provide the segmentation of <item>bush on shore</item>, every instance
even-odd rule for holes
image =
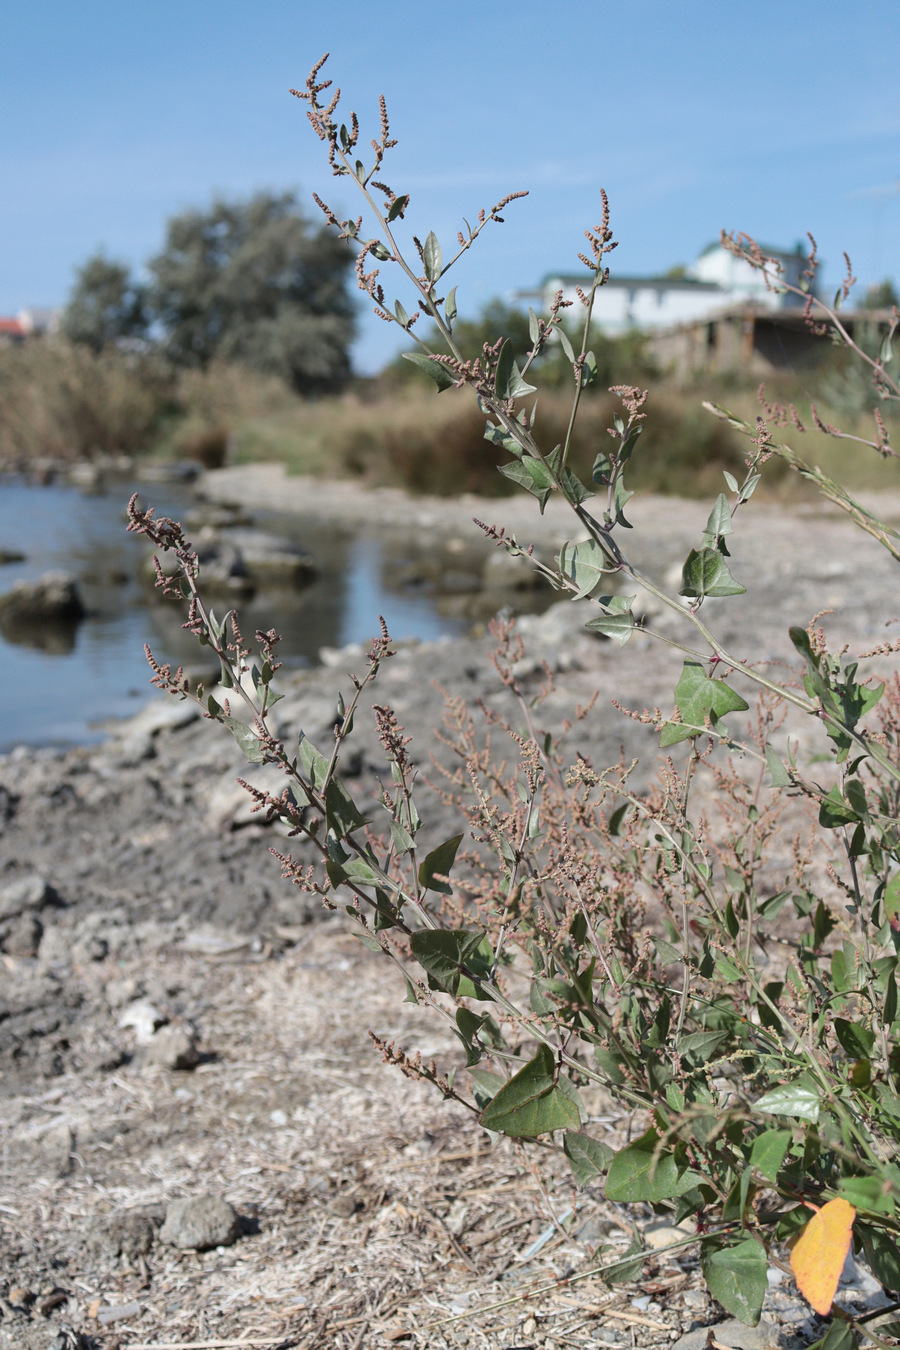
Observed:
[[[0,462],[24,467],[42,460],[76,460],[116,454],[195,459],[211,469],[227,461],[281,461],[294,473],[363,479],[369,484],[399,486],[415,493],[507,495],[513,486],[497,472],[498,453],[483,437],[483,420],[464,392],[449,390],[436,398],[424,377],[398,384],[391,370],[383,378],[357,381],[352,390],[337,396],[304,399],[281,380],[233,363],[215,362],[203,370],[176,369],[156,351],[131,352],[109,347],[98,353],[60,338],[0,350]],[[649,403],[646,429],[631,475],[637,487],[692,496],[709,494],[725,469],[736,474],[743,462],[740,437],[732,428],[703,411],[699,392],[663,387]],[[805,437],[806,455],[829,473],[839,472],[856,489],[897,485],[896,464],[884,462],[813,430]],[[573,468],[588,479],[596,452],[606,444],[615,400],[609,393],[592,392],[584,397],[572,449]],[[542,397],[542,420],[555,441],[563,440],[570,402],[567,389],[550,387]],[[755,391],[731,387],[713,395],[744,417],[753,419],[758,409]],[[798,490],[776,465],[767,477],[768,490]],[[773,382],[772,397],[787,401],[794,394],[783,378]]]

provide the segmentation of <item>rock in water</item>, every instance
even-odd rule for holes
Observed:
[[[0,624],[7,625],[71,622],[76,622],[85,617],[86,612],[76,579],[64,573],[48,573],[34,582],[19,581],[0,597]]]
[[[87,615],[76,579],[63,573],[48,573],[34,582],[20,581],[0,596],[0,629],[7,641],[62,654],[73,649],[77,624]]]

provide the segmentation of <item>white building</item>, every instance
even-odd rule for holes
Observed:
[[[700,320],[737,305],[749,305],[766,311],[796,308],[803,303],[797,296],[767,290],[765,277],[747,262],[715,243],[709,245],[692,266],[668,276],[642,277],[611,276],[609,281],[596,292],[592,320],[604,331],[614,335],[634,328],[652,332]],[[537,292],[519,293],[519,298],[538,298],[543,312],[548,311],[557,292],[562,291],[564,300],[579,304],[575,286],[585,289],[590,277],[586,270],[579,274],[551,274],[544,278]],[[807,260],[799,245],[793,252],[763,247],[763,253],[776,258],[784,269],[784,280],[794,285],[799,284]]]

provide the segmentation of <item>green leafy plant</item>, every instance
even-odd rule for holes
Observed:
[[[393,146],[385,106],[368,161],[361,159],[359,120],[336,121],[338,95],[325,104],[320,62],[300,94],[335,175],[354,178],[375,223],[372,237],[318,200],[330,224],[359,247],[357,277],[382,318],[412,335],[422,314],[440,336],[440,351],[422,339],[410,359],[441,391],[455,385],[470,389],[486,419],[485,438],[506,455],[499,471],[544,506],[555,495],[572,508],[573,537],[552,565],[531,559],[552,585],[585,605],[587,626],[623,645],[640,629],[684,654],[670,712],[630,710],[658,732],[664,756],[649,787],[637,788],[634,763],[596,769],[578,753],[578,728],[592,710],[577,709],[566,737],[540,731],[540,704],[515,675],[522,650],[513,622],[497,622],[496,668],[515,701],[516,720],[488,719],[513,748],[513,763],[498,763],[481,726],[458,697],[449,698],[444,738],[456,756],[441,789],[458,807],[462,829],[424,853],[415,764],[393,710],[377,703],[373,712],[391,775],[375,816],[365,817],[342,778],[341,761],[362,702],[392,650],[386,629],[372,647],[367,671],[339,698],[334,745],[284,744],[270,727],[277,672],[276,634],[259,632],[252,651],[233,612],[220,619],[204,604],[196,555],[178,524],[130,504],[130,527],[176,557],[177,568],[158,569],[161,589],[188,601],[188,627],[221,662],[221,684],[208,694],[150,657],[156,684],[177,696],[198,698],[206,715],[227,727],[250,762],[280,765],[286,780],[280,796],[246,785],[260,812],[305,837],[319,860],[311,867],[279,853],[285,878],[348,912],[363,943],[397,968],[405,994],[451,1024],[460,1043],[459,1063],[445,1070],[374,1036],[385,1058],[475,1113],[486,1131],[563,1150],[579,1187],[602,1180],[607,1198],[695,1220],[701,1268],[711,1293],[732,1314],[752,1324],[760,1318],[769,1263],[784,1264],[790,1241],[806,1235],[793,1270],[817,1311],[831,1311],[845,1246],[851,1239],[885,1289],[900,1295],[900,1081],[898,966],[900,947],[900,678],[894,670],[877,682],[866,663],[889,666],[899,644],[886,642],[866,653],[831,652],[816,619],[790,630],[801,678],[778,680],[720,639],[709,609],[746,589],[727,547],[773,457],[809,481],[898,560],[900,535],[775,435],[781,426],[803,427],[796,409],[770,408],[754,425],[712,406],[747,439],[743,474],[727,473],[703,531],[683,563],[678,595],[670,595],[631,561],[627,546],[632,491],[625,483],[644,436],[646,390],[616,386],[620,406],[587,481],[572,470],[569,452],[581,400],[598,367],[589,345],[591,306],[614,247],[605,197],[600,222],[585,234],[582,338],[575,344],[563,329],[561,296],[548,316],[530,315],[530,350],[517,359],[504,339],[467,352],[457,344],[457,291],[446,275],[518,193],[481,213],[447,254],[433,233],[413,238],[411,259],[397,241],[411,198],[384,183],[383,161]],[[573,391],[567,431],[559,443],[544,445],[532,370],[551,339],[562,344]],[[639,1135],[614,1154],[592,1131],[588,1098],[598,1087],[643,1120]],[[892,367],[896,309],[876,358],[859,349],[880,404],[900,397]],[[827,324],[854,351],[839,314],[853,277],[829,306],[814,295],[815,247],[803,283],[810,323]],[[678,618],[677,637],[651,629],[633,602],[641,590]],[[828,1346],[880,1335],[838,1306]],[[723,242],[783,288],[777,264],[748,239]],[[647,1254],[639,1246],[599,1270],[607,1280],[634,1278]],[[816,731],[818,754],[806,761],[786,733],[805,718]],[[415,302],[389,299],[375,263],[391,265]],[[895,455],[877,408],[869,446],[884,457]],[[797,831],[798,802],[812,809],[816,832],[812,845]],[[486,526],[498,547],[528,555],[528,545]],[[695,798],[701,776],[713,784],[712,807],[701,813]],[[824,1252],[812,1287],[809,1248]]]

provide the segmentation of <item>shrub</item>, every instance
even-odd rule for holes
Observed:
[[[796,409],[772,406],[753,424],[710,404],[709,412],[745,438],[741,473],[726,470],[704,531],[683,562],[678,596],[668,595],[626,555],[631,466],[644,445],[647,391],[625,385],[613,391],[621,403],[591,465],[590,485],[571,467],[572,428],[595,367],[587,342],[592,299],[613,246],[607,211],[587,235],[584,340],[568,347],[574,390],[567,434],[544,445],[528,375],[560,316],[532,319],[530,349],[519,367],[502,341],[468,357],[454,346],[455,298],[435,235],[427,234],[412,264],[403,258],[390,227],[409,199],[382,186],[389,133],[385,111],[371,167],[355,166],[357,121],[341,127],[323,104],[317,66],[301,95],[337,174],[353,171],[378,221],[376,239],[359,240],[362,283],[383,317],[412,329],[407,310],[389,302],[367,258],[396,263],[415,284],[418,305],[439,328],[450,355],[419,346],[417,363],[439,388],[456,383],[474,392],[505,476],[545,504],[553,493],[570,502],[575,536],[552,566],[534,562],[553,585],[586,603],[589,628],[623,644],[642,626],[629,593],[613,592],[612,577],[647,593],[679,620],[684,661],[670,711],[631,711],[656,731],[665,756],[651,785],[640,787],[634,763],[597,768],[538,730],[534,703],[517,681],[518,642],[511,624],[498,627],[497,670],[519,704],[515,722],[501,723],[513,763],[498,764],[459,698],[448,701],[449,739],[459,766],[445,787],[460,809],[462,829],[426,853],[422,848],[415,773],[402,728],[389,706],[373,708],[391,774],[377,822],[364,819],[341,775],[341,755],[380,666],[392,653],[386,630],[373,646],[366,671],[339,700],[334,746],[285,745],[271,732],[276,634],[258,632],[253,655],[233,615],[218,621],[201,599],[196,556],[178,525],[130,503],[131,527],[176,555],[181,575],[159,577],[165,591],[189,598],[188,627],[222,662],[222,685],[215,694],[191,693],[181,674],[150,660],[159,687],[200,700],[206,715],[227,727],[250,762],[281,765],[286,783],[280,796],[248,787],[258,809],[306,838],[319,860],[314,867],[280,853],[284,876],[330,905],[343,904],[365,945],[397,967],[408,998],[453,1021],[462,1063],[446,1069],[375,1038],[385,1058],[475,1113],[487,1131],[564,1150],[577,1186],[603,1179],[606,1197],[697,1220],[695,1242],[709,1290],[730,1313],[752,1324],[760,1318],[768,1267],[792,1241],[791,1270],[815,1311],[830,1313],[845,1255],[853,1242],[885,1289],[900,1293],[900,1137],[898,953],[900,949],[900,678],[863,675],[867,660],[890,664],[900,645],[890,641],[857,656],[831,652],[816,620],[790,630],[802,678],[776,681],[751,653],[731,651],[717,635],[707,601],[744,592],[726,547],[764,473],[777,461],[812,484],[900,561],[900,537],[777,435],[784,424],[803,434]],[[598,1088],[615,1096],[641,1121],[632,1141],[614,1154],[591,1129],[591,1098]],[[876,358],[861,352],[881,401],[900,397],[891,365],[890,334]],[[637,1239],[629,1251],[599,1268],[607,1282],[635,1277],[647,1254]],[[855,1344],[863,1322],[841,1307],[827,1337],[828,1350]],[[817,768],[786,737],[798,719],[815,727]],[[792,840],[798,799],[814,812],[815,841]],[[747,239],[725,243],[756,266],[778,267]],[[827,322],[846,340],[837,311],[810,299],[810,321]],[[877,411],[869,445],[884,457],[894,454]],[[697,785],[706,775],[715,785],[708,812],[697,809]],[[461,242],[463,252],[505,207],[501,202]],[[517,555],[525,546],[491,527],[494,542]],[[359,228],[325,210],[332,225],[356,238]],[[836,850],[843,865],[818,865]]]
[[[152,446],[170,411],[174,393],[169,368],[155,356],[127,354],[113,348],[97,354],[88,347],[54,339],[39,339],[22,347],[0,350],[0,459],[17,462],[43,458],[66,459],[92,458],[98,454],[140,453]]]

